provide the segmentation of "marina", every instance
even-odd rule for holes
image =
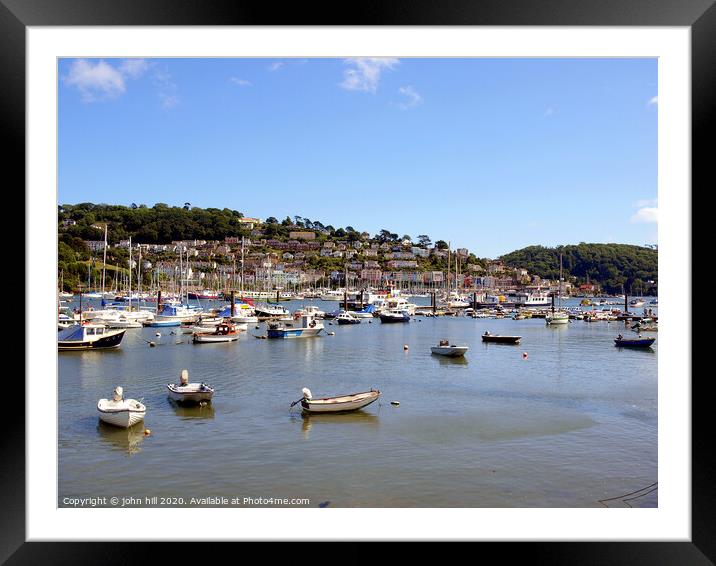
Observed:
[[[657,457],[657,339],[649,348],[614,348],[617,333],[625,334],[633,322],[571,320],[570,324],[551,328],[539,317],[515,319],[494,314],[481,319],[470,316],[413,316],[410,324],[334,325],[335,331],[305,340],[254,340],[267,334],[272,322],[260,322],[223,347],[192,347],[191,337],[177,329],[129,328],[120,348],[59,354],[59,497],[109,491],[118,494],[206,493],[203,477],[212,477],[212,494],[267,493],[288,497],[297,493],[315,502],[329,500],[334,507],[501,507],[598,506],[601,498],[655,481]],[[91,411],[98,398],[119,383],[141,400],[147,415],[126,430],[104,423]],[[344,392],[380,390],[383,395],[355,411],[324,414],[289,407],[303,387],[340,397]],[[211,403],[177,403],[169,393],[166,376],[187,369],[197,383],[212,383]],[[313,300],[283,302],[290,312],[339,310],[340,302]],[[469,347],[467,356],[433,355],[431,349],[448,335],[450,343]],[[483,341],[485,334],[520,337],[520,349],[496,347]],[[323,460],[319,468],[308,454],[316,448],[343,454],[341,458]],[[633,502],[641,506],[656,506],[656,493]],[[420,307],[430,307],[430,296],[410,299]],[[579,299],[563,300],[564,309],[579,308]],[[175,457],[188,444],[192,446],[190,459]],[[141,432],[144,427],[153,429],[149,437]]]

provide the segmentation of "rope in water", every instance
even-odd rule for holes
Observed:
[[[651,493],[658,489],[658,482],[651,483],[652,484],[629,493],[624,494],[616,497],[608,498],[598,500],[603,506],[608,507],[604,502],[609,501],[620,500],[626,503],[628,501],[636,499],[642,497]],[[635,497],[628,497],[633,496]]]

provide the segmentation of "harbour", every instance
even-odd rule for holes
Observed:
[[[190,506],[191,497],[247,495],[305,499],[303,506],[374,507],[599,507],[599,500],[650,485],[657,479],[657,341],[648,349],[616,348],[612,343],[618,333],[627,334],[630,322],[604,320],[593,323],[575,319],[568,325],[550,326],[541,318],[474,318],[466,316],[412,316],[409,324],[380,324],[378,317],[342,327],[325,318],[326,334],[299,340],[255,340],[267,331],[267,322],[250,325],[234,342],[198,346],[176,328],[131,328],[118,349],[59,353],[59,500],[104,493],[119,496],[174,497],[177,506]],[[289,406],[307,386],[317,397],[379,388],[382,397],[360,411],[337,414],[307,414]],[[147,407],[144,423],[124,430],[99,422],[93,407],[117,385]],[[167,397],[166,384],[177,379],[184,368],[194,380],[208,383],[217,391],[210,404],[183,407]],[[431,348],[444,338],[470,347],[465,357],[431,356]],[[291,313],[313,304],[328,312],[341,309],[338,302],[302,300],[282,303]],[[522,336],[518,345],[482,342],[483,333]],[[631,502],[635,506],[657,506],[656,492]],[[422,308],[430,305],[430,297],[409,299]],[[571,298],[564,308],[576,308],[580,302]]]

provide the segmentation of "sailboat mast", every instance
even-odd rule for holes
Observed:
[[[129,238],[129,280],[128,278],[129,293],[128,298],[129,296],[128,304],[130,312],[131,310],[131,298],[132,294],[131,287],[132,262],[132,248],[131,235]]]
[[[105,223],[104,240],[103,262],[102,279],[102,293],[104,296],[105,290],[106,265],[107,245],[107,229],[108,225]]]

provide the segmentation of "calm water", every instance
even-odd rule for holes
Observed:
[[[59,353],[59,506],[65,497],[183,497],[187,505],[192,497],[308,498],[312,507],[328,502],[331,507],[600,507],[598,500],[631,492],[657,482],[657,342],[651,350],[615,349],[612,340],[619,332],[627,334],[624,323],[575,321],[564,327],[547,327],[542,319],[417,318],[407,324],[381,324],[378,319],[353,326],[324,325],[336,336],[289,340],[256,340],[253,326],[234,343],[194,345],[174,328],[129,329],[118,351]],[[301,387],[309,387],[316,397],[380,388],[381,400],[353,414],[303,417],[297,407],[289,412],[289,403],[301,397]],[[115,385],[123,385],[126,397],[141,399],[148,406],[144,425],[152,434],[144,437],[142,425],[127,431],[100,424],[96,412],[97,399],[110,396]],[[175,407],[166,396],[165,383],[176,382],[183,367],[189,370],[191,381],[203,381],[217,388],[213,404],[193,409]],[[471,347],[464,360],[453,360],[431,355],[430,348],[443,338]],[[521,345],[483,344],[479,336],[486,331],[523,336]],[[657,492],[628,503],[634,506],[657,506]],[[333,303],[314,301],[324,310],[333,310]],[[283,303],[293,311],[301,303]],[[157,341],[157,348],[148,347],[146,340]]]

